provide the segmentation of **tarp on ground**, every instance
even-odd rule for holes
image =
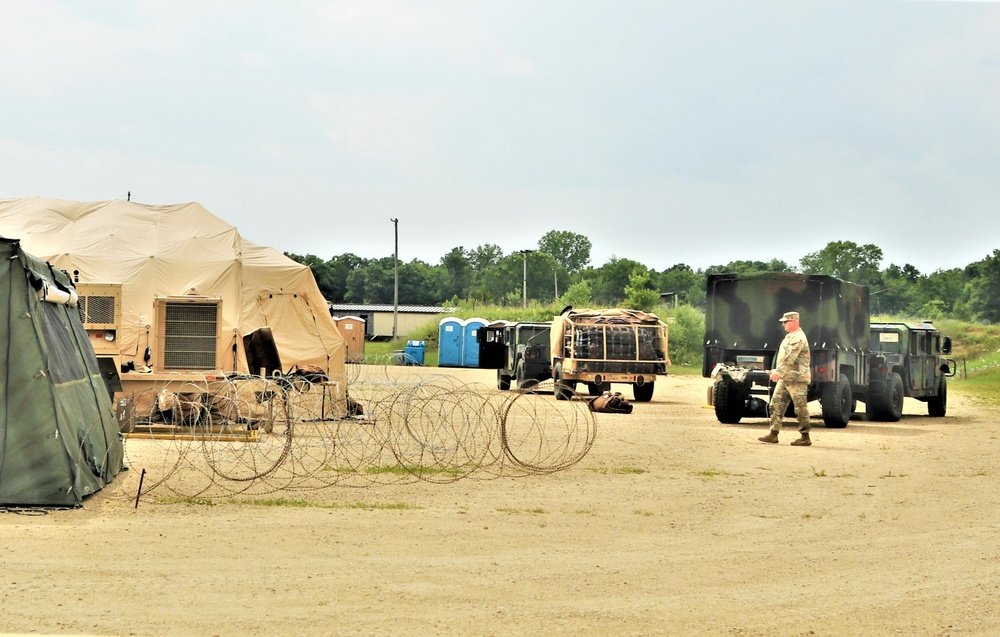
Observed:
[[[96,492],[111,482],[123,466],[123,444],[111,399],[75,304],[75,292],[69,275],[24,252],[18,241],[0,237],[0,506],[79,506],[83,498]]]

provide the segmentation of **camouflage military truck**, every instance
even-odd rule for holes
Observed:
[[[777,348],[786,334],[778,319],[787,311],[798,311],[801,316],[801,326],[810,343],[812,381],[808,389],[808,400],[821,400],[823,421],[827,427],[841,428],[846,426],[858,400],[867,397],[870,335],[869,293],[866,287],[824,275],[806,275],[790,273],[710,274],[707,279],[706,328],[704,343],[703,376],[715,379],[709,397],[719,422],[736,424],[745,416],[766,417],[769,394],[774,388],[769,378]]]
[[[903,397],[911,397],[927,403],[928,414],[933,417],[945,417],[947,406],[947,377],[954,376],[956,369],[955,360],[941,356],[951,354],[951,338],[943,335],[929,322],[873,322],[870,327],[871,336],[869,384],[866,414],[869,420],[896,422],[902,417]]]
[[[635,402],[647,402],[652,399],[656,377],[667,373],[669,363],[667,326],[654,314],[627,309],[577,310],[569,307],[553,320],[550,335],[552,374],[555,384],[555,395],[558,400],[566,400],[574,395],[578,381],[587,384],[589,395],[596,396],[610,389],[610,383],[627,383],[632,385]]]
[[[497,369],[497,388],[502,391],[510,389],[512,381],[516,383],[516,390],[527,390],[552,377],[549,351],[551,322],[518,322],[513,324],[492,325],[480,328],[477,335],[480,345],[480,368]]]

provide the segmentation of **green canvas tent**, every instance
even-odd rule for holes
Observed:
[[[76,307],[76,293],[69,275],[22,251],[19,241],[0,237],[0,506],[81,506],[83,498],[107,486],[123,467],[123,444],[111,399]]]

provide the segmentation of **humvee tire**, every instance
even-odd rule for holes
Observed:
[[[942,375],[939,380],[937,394],[927,399],[929,417],[945,417],[947,406],[947,381],[946,377]]]
[[[828,383],[824,386],[821,400],[822,412],[824,423],[827,428],[845,428],[850,420],[852,399],[850,381],[845,375],[841,374],[837,382]]]
[[[905,394],[905,390],[902,378],[898,373],[892,372],[885,386],[883,395],[885,411],[881,420],[889,422],[897,422],[901,419]]]
[[[525,367],[523,359],[518,361],[515,371],[516,386],[519,391],[528,391],[538,385],[538,380],[535,378],[526,378],[525,373]]]
[[[562,363],[557,363],[554,369],[554,392],[557,400],[569,400],[575,393],[575,382],[571,383],[562,379]]]

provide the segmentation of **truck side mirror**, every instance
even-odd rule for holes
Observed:
[[[942,353],[946,355],[951,353],[952,349],[952,342],[951,338],[947,336],[943,338],[942,349]]]

